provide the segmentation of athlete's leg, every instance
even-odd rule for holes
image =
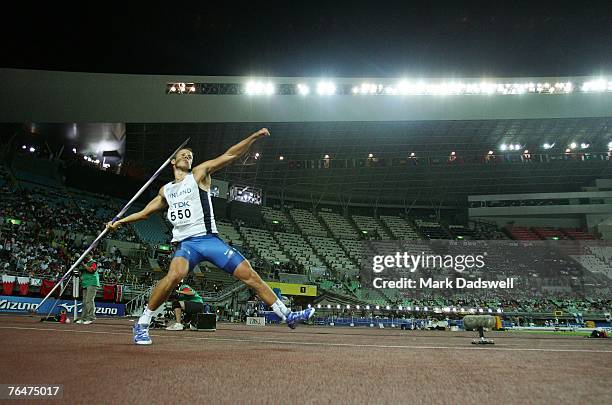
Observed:
[[[277,316],[287,323],[287,325],[293,329],[298,321],[307,321],[314,313],[314,308],[309,308],[303,311],[293,312],[287,308],[271,289],[268,284],[264,282],[254,270],[246,258],[236,267],[233,273],[234,276],[256,291],[257,295],[269,306],[270,306]]]
[[[157,283],[149,299],[149,302],[138,322],[134,324],[133,331],[134,343],[141,345],[150,345],[152,342],[149,336],[148,331],[152,316],[154,311],[167,300],[172,291],[181,281],[204,257],[193,249],[193,240],[187,239],[181,243],[180,247],[175,253],[170,265],[170,269],[165,277]]]
[[[150,322],[152,313],[167,300],[172,291],[188,273],[189,269],[189,261],[183,257],[175,256],[171,262],[169,271],[164,278],[157,283],[152,292],[147,307],[137,323],[142,324],[149,324]]]
[[[266,304],[270,306],[275,313],[281,320],[286,321],[291,328],[295,327],[296,322],[308,319],[314,313],[314,309],[310,308],[305,311],[291,312],[254,270],[250,264],[238,250],[225,244],[219,237],[216,236],[207,238],[199,247],[203,249],[199,252],[204,256],[204,259],[209,261],[241,281],[251,288],[255,290],[257,294]]]
[[[233,276],[245,283],[246,285],[255,290],[257,294],[268,306],[271,306],[279,299],[273,291],[261,278],[255,271],[247,260],[245,259],[238,265],[234,271]]]

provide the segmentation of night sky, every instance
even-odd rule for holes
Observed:
[[[126,9],[118,3],[112,8],[107,1],[104,9],[66,9],[35,3],[5,13],[1,25],[1,67],[100,72],[153,74],[295,76],[333,77],[403,77],[560,76],[612,73],[612,1],[538,2],[534,1],[480,2],[369,2],[366,7],[354,2],[329,2],[320,6],[313,2],[251,2],[246,7],[234,2],[225,7],[209,6],[210,1],[200,1],[197,7],[183,7],[177,2],[167,3],[167,9]]]

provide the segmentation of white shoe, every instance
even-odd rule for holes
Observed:
[[[172,325],[165,328],[166,330],[173,331],[182,331],[184,328],[183,324],[177,322]]]
[[[90,320],[86,320],[88,321],[83,321],[82,324],[87,325],[91,324],[92,323],[94,322]]]
[[[78,320],[74,322],[77,324],[82,324],[83,322],[83,320],[82,319],[78,319]]]
[[[199,329],[197,327],[191,324],[190,324],[189,328],[191,329],[189,330],[196,331]]]

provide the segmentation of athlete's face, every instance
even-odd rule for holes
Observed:
[[[181,149],[176,155],[174,159],[172,160],[172,164],[176,167],[182,169],[187,170],[191,169],[193,159],[193,155],[191,151],[187,149]]]

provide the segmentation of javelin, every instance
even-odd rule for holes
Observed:
[[[135,200],[139,198],[148,187],[158,176],[161,172],[170,162],[175,155],[189,142],[190,138],[187,138],[172,154],[157,170],[152,176],[140,189],[132,198],[119,212],[112,220],[113,223],[123,216],[123,215]],[[106,227],[89,246],[56,284],[53,288],[44,298],[32,312],[37,312],[38,308],[41,308],[43,304],[56,289],[66,278],[83,260],[88,253],[95,248],[97,244],[108,231]]]

